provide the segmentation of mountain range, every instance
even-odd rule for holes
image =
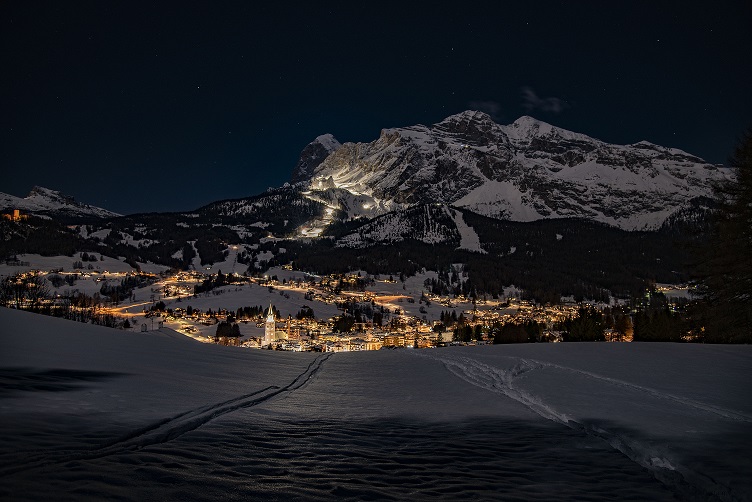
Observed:
[[[329,133],[318,137],[304,148],[287,184],[252,197],[218,201],[189,212],[120,215],[77,202],[54,191],[36,187],[26,199],[0,194],[0,206],[54,219],[23,228],[1,227],[0,257],[23,253],[62,254],[85,250],[123,258],[129,263],[150,262],[181,268],[244,266],[251,272],[286,264],[317,273],[365,270],[371,273],[414,273],[423,269],[441,272],[463,263],[470,278],[462,284],[433,284],[435,290],[498,292],[510,283],[554,302],[559,294],[628,295],[653,282],[680,282],[688,278],[683,269],[687,251],[676,242],[678,236],[696,234],[712,204],[712,185],[731,176],[729,168],[708,163],[686,152],[645,142],[616,146],[524,116],[509,125],[499,125],[482,112],[469,111],[448,117],[435,125],[385,129],[370,143],[341,143]],[[78,227],[52,228],[56,218]]]
[[[728,178],[728,170],[677,149],[663,147],[644,141],[631,145],[614,145],[524,116],[509,125],[498,125],[486,113],[466,110],[431,126],[420,125],[382,130],[379,138],[369,143],[340,143],[330,135],[321,136],[305,148],[291,180],[314,196],[347,212],[349,216],[374,216],[415,204],[440,203],[464,208],[489,217],[514,221],[530,221],[547,218],[582,218],[609,224],[627,230],[656,229],[673,214],[692,205],[698,198],[711,197],[711,183]]]

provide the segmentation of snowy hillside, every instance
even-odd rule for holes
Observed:
[[[29,213],[48,216],[109,218],[119,216],[119,214],[100,208],[77,202],[72,197],[64,195],[57,191],[41,187],[35,186],[26,198],[21,198],[0,192],[0,210],[6,211],[18,209],[23,213]]]
[[[545,218],[580,217],[614,225],[629,230],[659,227],[669,216],[689,205],[693,199],[710,196],[710,182],[727,178],[728,170],[676,149],[663,147],[643,141],[632,145],[613,145],[524,116],[509,125],[497,125],[485,113],[465,111],[431,126],[421,125],[383,130],[379,138],[371,143],[348,143],[338,146],[305,177],[310,170],[297,169],[293,176],[298,181],[308,181],[307,188],[314,192],[338,189],[363,198],[370,212],[380,214],[407,204],[440,202],[467,208],[482,215],[517,221],[529,221]]]
[[[361,248],[376,244],[392,243],[412,239],[429,244],[457,241],[459,243],[459,234],[449,209],[445,206],[422,205],[405,210],[391,212],[375,219],[358,228],[356,232],[346,235],[337,242],[337,246]]]
[[[170,330],[130,333],[0,308],[0,400],[0,498],[7,500],[75,500],[88,499],[163,500],[268,499],[281,500],[386,499],[497,500],[501,499],[596,500],[751,500],[752,488],[750,373],[752,358],[750,347],[683,344],[539,344],[328,354],[276,352],[199,344]]]

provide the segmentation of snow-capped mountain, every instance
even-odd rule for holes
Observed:
[[[65,195],[57,191],[42,187],[35,186],[25,198],[18,197],[0,192],[0,210],[11,210],[18,209],[24,213],[28,213],[45,216],[113,218],[121,215],[108,210],[75,201],[73,197]]]
[[[584,218],[609,224],[628,230],[657,228],[670,216],[686,207],[696,198],[711,196],[711,182],[729,177],[729,170],[677,149],[663,147],[643,141],[632,145],[614,145],[524,116],[509,125],[499,125],[483,112],[465,111],[431,126],[420,125],[382,130],[380,137],[371,143],[346,143],[341,146],[329,135],[318,138],[305,149],[292,178],[309,190],[312,197],[337,205],[351,216],[367,215],[371,217],[414,204],[441,203],[465,208],[489,217],[519,221],[530,221],[547,218]]]
[[[299,160],[293,171],[290,182],[295,183],[309,180],[316,168],[333,152],[340,148],[341,144],[330,134],[325,134],[319,136],[313,141],[307,145],[301,153]]]

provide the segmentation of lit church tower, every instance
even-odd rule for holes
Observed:
[[[267,346],[273,342],[274,340],[276,329],[276,323],[271,303],[270,304],[265,325],[265,333],[263,345]]]

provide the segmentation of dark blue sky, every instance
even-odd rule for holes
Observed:
[[[426,2],[421,8],[404,2],[315,2],[257,6],[255,2],[96,2],[1,2],[0,7],[0,159],[3,174],[0,191],[24,197],[34,184],[56,189],[85,202],[120,212],[190,210],[215,200],[253,195],[286,182],[302,148],[319,134],[331,132],[341,141],[373,141],[382,128],[434,123],[451,114],[473,107],[488,111],[501,123],[509,123],[524,114],[610,142],[624,144],[644,140],[685,150],[713,162],[725,162],[741,132],[752,124],[752,72],[750,68],[752,2],[601,2]]]

